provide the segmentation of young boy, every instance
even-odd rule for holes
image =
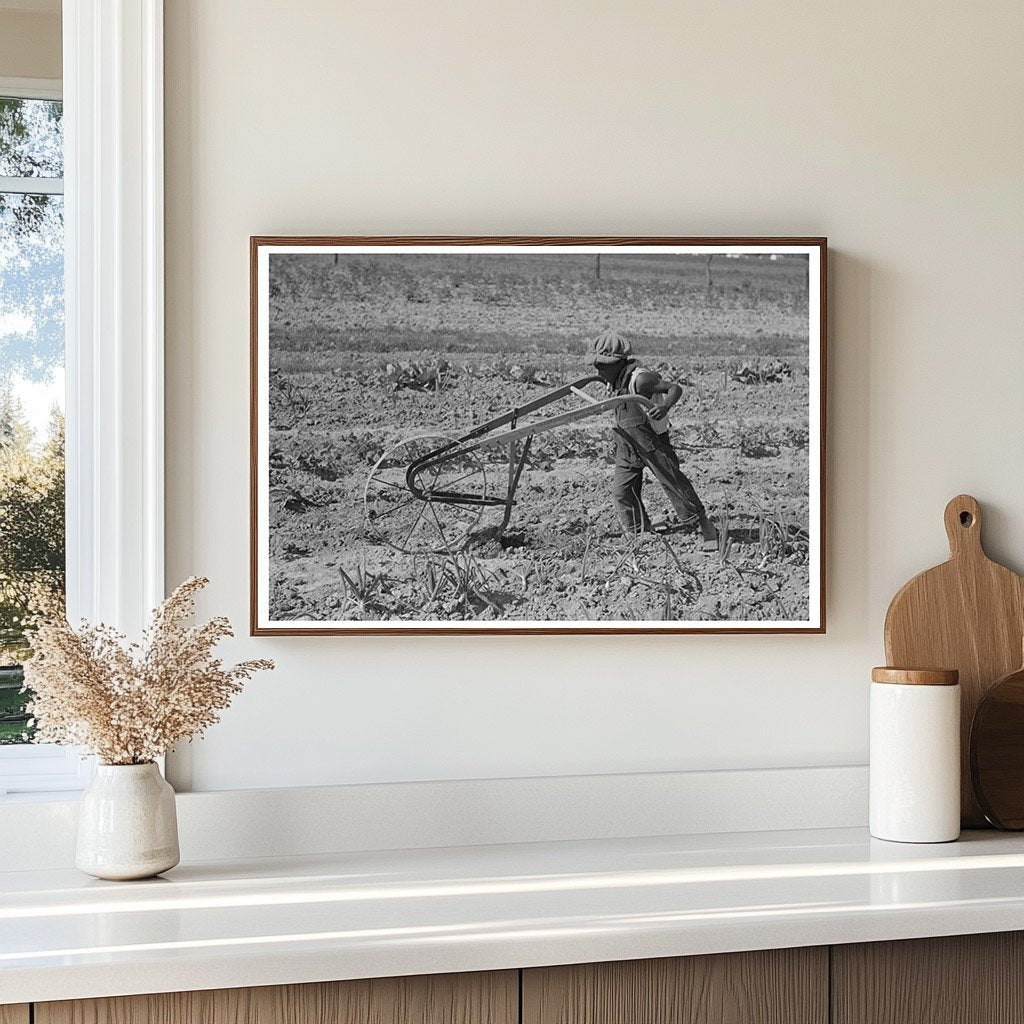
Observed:
[[[716,542],[718,537],[692,484],[682,471],[676,451],[669,438],[668,412],[682,397],[682,389],[678,384],[664,381],[657,372],[641,367],[633,357],[631,342],[617,331],[607,330],[588,341],[586,362],[593,366],[607,386],[611,395],[640,394],[655,403],[648,412],[636,403],[625,403],[615,410],[615,464],[611,494],[618,516],[628,534],[652,532],[651,522],[641,496],[645,468],[649,469],[662,486],[683,525],[698,525],[706,544]]]

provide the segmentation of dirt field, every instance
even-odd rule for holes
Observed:
[[[704,257],[605,255],[598,270],[595,256],[384,256],[274,255],[271,259],[270,506],[271,618],[286,620],[596,620],[665,621],[806,620],[808,596],[808,413],[807,260],[715,257],[709,270]],[[628,333],[642,363],[683,384],[685,396],[672,413],[672,436],[682,463],[722,535],[718,550],[702,551],[699,536],[678,531],[661,486],[649,478],[643,492],[651,516],[669,531],[635,540],[622,537],[610,498],[611,416],[587,419],[535,438],[508,528],[498,536],[501,513],[487,509],[463,551],[408,555],[385,545],[367,525],[363,497],[368,473],[386,450],[417,434],[455,436],[588,372],[581,359],[585,339],[608,325]],[[489,494],[505,488],[508,451],[504,445],[481,454]],[[575,398],[544,412],[557,413],[582,404]]]

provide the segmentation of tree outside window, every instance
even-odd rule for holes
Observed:
[[[31,741],[32,728],[25,709],[20,662],[32,652],[27,620],[35,609],[63,603],[65,572],[63,372],[63,253],[64,245],[62,105],[59,101],[0,96],[0,745]]]

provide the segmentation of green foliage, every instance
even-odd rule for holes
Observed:
[[[49,437],[38,452],[26,439],[24,417],[17,402],[8,395],[0,408],[0,430],[12,439],[0,453],[0,588],[19,586],[27,590],[28,584],[7,582],[45,574],[47,579],[62,577],[64,570],[64,518],[65,496],[64,467],[64,423],[62,414],[54,413]]]
[[[27,622],[34,608],[63,603],[65,571],[64,419],[55,412],[48,438],[38,446],[20,403],[10,387],[19,379],[44,382],[63,361],[63,196],[41,193],[0,193],[0,315],[8,321],[6,332],[0,333],[0,386],[7,389],[0,397],[0,744],[22,742],[32,735],[24,705],[31,695],[22,692],[21,662],[31,653]],[[0,98],[0,175],[16,178],[60,178],[63,172],[62,104],[54,101]]]
[[[21,666],[0,666],[0,745],[7,743],[20,743],[31,737],[32,729],[28,724],[28,717],[25,710],[26,694],[22,693],[23,673]]]
[[[49,436],[41,448],[35,445],[19,401],[9,393],[0,398],[0,665],[24,660],[31,652],[26,620],[35,609],[48,605],[62,606],[65,576],[65,537],[64,424],[62,415],[55,412]],[[0,742],[21,742],[26,717],[20,711],[27,697],[14,687],[8,670],[0,670]]]

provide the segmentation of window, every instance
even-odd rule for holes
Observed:
[[[6,83],[0,79],[0,774],[4,788],[28,788],[26,774],[37,781],[56,772],[63,785],[74,786],[80,774],[74,755],[51,746],[31,746],[32,724],[27,712],[20,662],[30,653],[30,639],[25,630],[25,617],[42,602],[63,604],[65,581],[64,389],[64,258],[63,111],[58,86],[46,83]]]
[[[0,98],[60,102],[65,182],[51,146],[33,165],[6,163],[0,183],[6,205],[27,204],[62,212],[65,251],[63,299],[67,453],[62,498],[66,497],[64,583],[69,617],[109,623],[137,636],[148,612],[163,596],[163,123],[162,0],[64,0],[62,11],[63,84],[0,78]],[[91,763],[70,750],[19,741],[0,745],[0,799],[30,799],[21,793],[58,794],[83,787],[91,775]],[[20,378],[37,373],[59,395],[59,365],[46,372],[44,334],[37,333],[33,340],[41,360],[23,368]],[[20,740],[25,724],[16,706],[0,712]],[[0,227],[1,244],[13,251],[12,227]],[[49,396],[42,395],[36,421],[47,421]],[[60,313],[60,300],[37,307],[41,313]],[[30,144],[19,128],[8,148]],[[14,346],[0,349],[0,364],[7,365]],[[48,508],[59,523],[55,492]],[[0,280],[0,304],[8,289]]]

